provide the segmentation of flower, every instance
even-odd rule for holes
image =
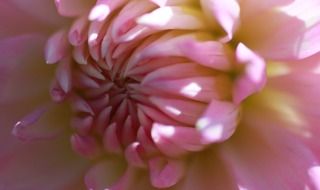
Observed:
[[[200,189],[320,189],[320,178],[317,134],[319,90],[316,83],[319,76],[320,51],[319,40],[320,25],[319,0],[286,0],[257,2],[253,0],[130,0],[99,0],[95,1],[75,0],[55,0],[57,12],[68,19],[61,19],[53,13],[48,2],[39,0],[0,2],[5,15],[25,19],[29,27],[20,27],[18,19],[1,34],[0,48],[4,51],[0,55],[3,61],[1,71],[4,78],[0,88],[3,93],[1,100],[2,112],[10,115],[0,119],[2,125],[6,125],[23,112],[33,109],[15,124],[12,134],[24,142],[19,143],[6,136],[8,127],[4,127],[4,139],[11,149],[3,147],[0,153],[4,170],[0,174],[0,187],[4,189],[81,189],[83,184],[90,190],[116,189],[172,189],[177,190]],[[30,162],[37,161],[37,170],[32,171]],[[53,31],[44,46],[44,39]],[[45,59],[41,55],[41,47],[45,53]],[[25,176],[31,171],[34,176]],[[49,169],[51,174],[43,176]],[[65,142],[70,137],[70,145]],[[69,147],[79,155],[74,155]],[[38,160],[43,154],[45,159]],[[84,183],[80,180],[83,174]],[[47,65],[40,63],[45,60]]]

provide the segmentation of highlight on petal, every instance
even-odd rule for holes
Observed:
[[[310,169],[309,167],[308,173],[316,189],[320,189],[320,166],[318,165],[314,166],[313,165]]]
[[[143,15],[137,19],[137,23],[142,25],[147,26],[158,29],[200,29],[205,28],[205,24],[203,21],[202,17],[201,12],[188,8],[180,7],[174,7],[164,6],[166,7],[161,7],[157,9],[150,13]]]
[[[203,142],[208,144],[213,143],[225,141],[227,139],[234,133],[239,121],[239,107],[231,102],[225,102],[216,100],[212,100],[202,116],[198,119],[196,123],[196,127],[200,132],[202,136]]]
[[[206,105],[195,101],[188,101],[177,99],[163,98],[154,96],[150,96],[150,101],[164,113],[173,119],[182,123],[189,125],[193,125],[196,121],[205,108]]]
[[[233,99],[236,104],[238,104],[250,95],[261,90],[264,86],[266,82],[266,72],[265,63],[264,61],[260,56],[253,52],[251,50],[241,43],[237,46],[236,53],[237,62],[239,65],[243,65],[244,69],[243,73],[240,73],[234,84]]]
[[[160,7],[168,6],[177,5],[182,5],[186,4],[193,3],[193,0],[148,0],[156,4]]]
[[[151,130],[151,135],[156,145],[161,149],[173,149],[177,149],[174,151],[178,152],[185,153],[185,151],[200,151],[204,149],[205,148],[205,144],[203,143],[201,135],[197,129],[195,128],[179,126],[173,126],[154,123]],[[168,150],[164,150],[164,152],[166,151]]]
[[[126,0],[119,0],[115,1],[105,0],[98,0],[91,10],[88,18],[92,21],[100,21],[100,22],[106,19],[110,13],[128,1]]]
[[[110,12],[110,10],[109,6],[108,6],[104,4],[98,4],[100,5],[96,5],[91,11],[89,15],[89,20],[93,20],[104,21],[102,20],[106,19]]]

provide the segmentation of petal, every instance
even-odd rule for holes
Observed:
[[[69,51],[69,45],[67,37],[67,32],[64,30],[60,30],[52,35],[48,40],[45,49],[45,54],[46,62],[49,64],[55,63],[59,61],[67,55]]]
[[[143,84],[144,87],[148,87],[153,88],[152,95],[158,95],[161,93],[157,90],[160,90],[166,93],[177,95],[181,95],[190,99],[208,103],[213,99],[229,99],[231,96],[231,92],[232,85],[228,77],[222,76],[218,76],[216,77],[195,77],[183,79],[171,80],[160,80],[148,82]]]
[[[87,21],[87,16],[85,15],[75,20],[71,27],[70,27],[68,35],[69,42],[74,46],[79,46],[83,44],[86,41],[87,37],[87,32],[89,23]],[[80,62],[81,64],[81,61],[77,61],[78,63]]]
[[[308,65],[307,60],[298,62],[299,65],[293,67],[292,72],[285,75],[272,78],[267,88],[272,91],[267,95],[272,98],[274,103],[263,107],[271,109],[270,111],[276,112],[284,123],[288,130],[298,135],[312,147],[317,153],[319,150],[320,144],[317,138],[320,131],[318,127],[319,119],[319,109],[320,102],[318,97],[320,93],[320,89],[318,83],[320,76],[314,69],[307,69]],[[311,58],[312,66],[315,62],[319,64],[319,60],[316,56],[317,59]],[[262,99],[261,102],[266,99],[259,96],[257,100]],[[304,69],[300,69],[303,64]]]
[[[190,8],[182,7],[174,7],[164,6],[166,7],[161,7],[157,9],[156,9],[150,13],[145,14],[138,18],[137,19],[137,23],[141,25],[151,27],[159,30],[178,29],[186,30],[190,29],[192,30],[197,29],[201,29],[205,28],[205,24],[203,21],[203,19],[200,11],[194,10]]]
[[[98,21],[102,21],[106,19],[110,13],[121,6],[127,2],[127,0],[110,1],[108,0],[98,0],[91,10],[89,16],[89,20],[94,21],[94,20]]]
[[[71,144],[74,151],[85,157],[93,159],[96,158],[101,155],[102,152],[101,149],[100,145],[94,137],[90,136],[81,136],[77,134],[75,134],[71,136]]]
[[[193,0],[148,0],[156,4],[160,7],[174,5],[184,5],[189,3],[193,3]]]
[[[181,63],[179,64],[171,64],[167,66],[163,66],[157,69],[154,69],[147,73],[147,74],[143,79],[142,84],[147,83],[154,81],[160,80],[180,79],[192,77],[208,76],[213,75],[216,73],[213,71],[211,71],[207,68],[197,64],[189,63]]]
[[[216,69],[226,71],[224,70],[229,70],[231,66],[229,61],[228,58],[228,49],[221,43],[214,41],[206,41],[202,42],[197,40],[192,39],[192,40],[187,39],[178,46],[181,50],[183,55],[184,55],[190,59],[204,66]]]
[[[139,27],[137,34],[135,30],[137,23],[136,25],[135,19],[145,13],[150,11],[154,8],[154,4],[144,1],[131,1],[126,4],[121,10],[118,16],[115,18],[111,28],[111,33],[112,39],[116,42],[128,42],[128,41],[136,39],[137,36],[139,36],[139,30],[143,29],[144,28],[145,29],[146,27]]]
[[[71,71],[71,59],[64,59],[63,61],[59,63],[56,72],[56,77],[57,81],[61,87],[64,92],[67,93],[71,90]]]
[[[199,102],[189,100],[189,101],[177,99],[169,98],[165,98],[153,96],[149,98],[152,103],[159,109],[164,113],[175,120],[187,125],[194,125],[198,118],[202,113],[205,109],[206,104],[198,103]]]
[[[320,48],[317,43],[313,43],[320,38],[316,34],[319,30],[319,23],[320,15],[318,11],[319,3],[318,1],[310,0],[305,1],[299,0],[289,2],[276,4],[269,3],[272,5],[257,14],[245,16],[248,13],[244,13],[241,29],[239,32],[239,39],[251,48],[256,50],[266,58],[281,60],[288,60],[305,58],[318,52],[319,52]]]
[[[181,151],[179,152],[188,151],[199,151],[203,149],[204,147],[199,131],[194,128],[189,127],[173,126],[165,125],[154,123],[151,130],[151,135],[156,145],[161,149],[172,149],[176,148],[176,152]],[[161,143],[165,143],[165,146],[161,145]],[[170,146],[166,146],[168,142]]]
[[[280,8],[281,11],[293,17],[295,17],[302,21],[306,27],[305,32],[301,38],[297,48],[297,56],[300,58],[304,58],[314,54],[320,51],[320,46],[316,43],[313,42],[320,40],[318,34],[320,30],[320,14],[318,10],[320,6],[320,4],[318,1],[310,0],[295,0],[290,4],[286,6]]]
[[[65,130],[64,128],[66,125],[64,118],[66,114],[64,110],[66,109],[62,106],[50,105],[42,106],[33,111],[26,116],[19,120],[15,125],[11,133],[21,140],[26,141],[42,140],[55,138]]]
[[[247,189],[288,189],[314,189],[313,181],[309,173],[319,163],[316,157],[302,141],[283,127],[281,121],[276,118],[271,112],[267,114],[262,111],[257,112],[257,109],[247,110],[244,118],[244,122],[239,128],[237,135],[225,144],[221,146],[221,150],[223,157],[231,172],[238,184]]]
[[[130,69],[137,64],[143,60],[154,57],[161,58],[171,56],[180,56],[188,58],[197,62],[202,65],[216,69],[228,70],[230,63],[228,59],[226,50],[223,44],[213,41],[199,41],[199,39],[209,40],[211,37],[204,33],[191,33],[183,35],[178,35],[180,34],[175,31],[167,33],[156,40],[149,44],[143,45],[134,52],[131,57],[128,61],[127,69]]]
[[[227,39],[228,41],[232,39],[234,34],[238,27],[240,22],[240,7],[238,1],[239,0],[226,0],[222,1],[218,0],[201,0],[201,5],[204,10],[204,11],[210,19],[216,22],[221,25],[222,29],[223,28],[227,35]]]
[[[238,104],[250,95],[261,90],[264,86],[266,82],[266,78],[265,63],[263,59],[259,56],[253,52],[244,45],[240,43],[237,48],[236,51],[236,57],[239,65],[244,65],[244,73],[241,73],[239,77],[236,80],[234,85],[233,94],[233,99],[236,104]]]
[[[166,160],[163,158],[157,157],[159,158],[154,158],[149,161],[149,165],[151,182],[154,187],[161,188],[166,188],[174,185],[183,177],[185,170],[185,166],[183,161],[179,160]]]
[[[238,124],[239,111],[239,107],[233,103],[215,100],[212,100],[202,116],[197,120],[196,127],[200,132],[202,136],[204,143],[212,143],[224,141],[229,138],[234,133],[236,128]]]

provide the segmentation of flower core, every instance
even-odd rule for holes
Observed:
[[[151,182],[154,187],[169,187],[177,183],[185,173],[184,157],[190,153],[204,150],[209,144],[225,141],[233,134],[238,123],[239,117],[240,103],[248,96],[262,88],[265,82],[264,69],[264,61],[256,54],[240,42],[236,47],[232,47],[231,42],[232,35],[227,26],[208,26],[208,21],[212,20],[212,15],[207,15],[206,5],[195,1],[172,1],[173,5],[163,6],[156,1],[98,1],[95,5],[76,19],[69,29],[56,32],[48,41],[46,49],[47,64],[57,63],[56,76],[52,83],[51,92],[52,99],[56,102],[70,102],[73,112],[71,123],[75,133],[71,138],[72,148],[83,156],[94,159],[104,155],[119,155],[125,158],[129,167],[146,168],[150,171]],[[169,171],[173,178],[167,179],[166,175]]]

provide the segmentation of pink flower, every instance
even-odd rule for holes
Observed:
[[[319,0],[271,0],[260,2],[253,0],[131,0],[99,0],[95,1],[79,0],[55,0],[56,9],[60,16],[56,15],[52,2],[41,0],[15,0],[0,2],[0,22],[7,28],[0,32],[1,79],[0,84],[1,135],[3,142],[0,151],[0,189],[18,190],[23,189],[46,189],[135,190],[168,189],[172,190],[219,189],[261,190],[266,189],[320,189],[319,143],[317,139],[319,118],[318,97],[320,90],[317,86],[320,65],[320,23]],[[18,119],[11,133],[23,142],[20,142],[9,136],[10,125]]]

